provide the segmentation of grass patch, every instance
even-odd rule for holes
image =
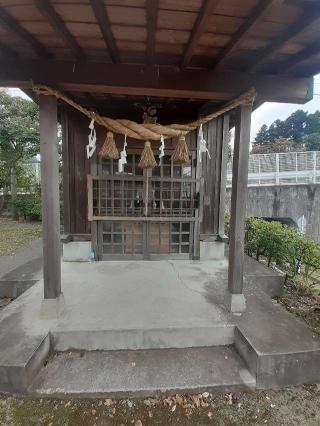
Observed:
[[[0,220],[0,255],[8,255],[12,254],[19,248],[33,240],[39,238],[42,234],[42,224],[26,223],[21,223],[12,221],[4,220]]]

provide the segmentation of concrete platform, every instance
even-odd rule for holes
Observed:
[[[42,370],[29,390],[30,394],[54,397],[86,396],[91,397],[142,397],[153,396],[161,394],[189,393],[197,393],[206,391],[215,392],[226,392],[253,389],[255,385],[255,380],[248,370],[239,355],[230,347],[213,347],[215,348],[167,349],[143,351],[75,352],[71,352],[56,354],[48,364]]]
[[[82,349],[91,350],[152,349],[164,348],[221,345],[233,344],[234,328],[230,316],[223,307],[213,303],[205,295],[205,288],[208,282],[219,277],[227,267],[226,261],[196,263],[188,261],[120,261],[85,264],[73,264],[67,263],[63,265],[64,283],[63,292],[67,309],[66,314],[59,319],[57,326],[50,329],[56,350]]]
[[[207,369],[202,353],[211,354],[218,364],[223,361],[218,350],[230,350],[230,344],[243,360],[241,369],[247,370],[251,374],[259,388],[297,384],[320,380],[320,339],[312,334],[307,326],[271,300],[269,294],[278,293],[278,286],[267,289],[270,273],[264,281],[265,268],[246,262],[245,292],[248,305],[246,314],[233,316],[224,309],[223,301],[227,284],[227,260],[217,261],[126,261],[87,263],[62,263],[63,294],[59,299],[43,302],[43,285],[40,281],[0,312],[0,370],[7,382],[0,381],[0,391],[47,393],[46,388],[58,389],[58,382],[54,382],[56,364],[60,359],[63,366],[66,358],[52,358],[46,370],[41,368],[50,351],[82,351],[89,367],[97,355],[104,375],[111,369],[120,370],[113,351],[123,350],[125,360],[139,353],[142,367],[138,376],[145,377],[146,383],[135,381],[138,385],[126,388],[129,394],[143,388],[152,393],[163,388],[174,391],[185,384],[179,378],[181,372],[176,364],[169,369],[176,385],[161,382],[161,371],[165,375],[165,361],[188,353],[192,361],[192,351],[207,347],[213,352],[198,352],[204,364],[199,367],[202,372],[198,381],[190,374],[193,382],[185,385],[189,390],[208,387],[222,389],[223,384],[218,375],[210,378],[210,383],[204,379]],[[127,380],[125,374],[117,379],[109,374],[108,387],[93,389],[98,382],[98,372],[88,370],[87,381],[92,376],[92,387],[84,387],[79,376],[71,388],[65,387],[62,393],[75,393],[86,395],[92,392],[111,394],[120,391],[119,385]],[[75,354],[67,363],[71,371],[76,371],[79,360]],[[155,370],[160,369],[155,382],[150,372],[152,365]],[[31,380],[40,371],[39,379],[30,388]],[[233,374],[234,386],[239,384],[237,376]],[[153,365],[152,354],[159,360]],[[101,351],[99,356],[92,351]],[[227,384],[232,386],[231,377]]]

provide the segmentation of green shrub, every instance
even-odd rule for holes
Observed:
[[[314,281],[313,277],[314,273],[320,270],[320,245],[313,240],[306,238],[300,237],[299,242],[299,257],[298,261],[301,266],[299,271],[302,278],[303,284],[304,287],[309,288],[314,285]]]
[[[23,216],[25,220],[26,219],[38,221],[41,220],[41,197],[39,192],[34,193],[19,195],[15,204],[16,206],[17,212],[19,216]]]
[[[315,241],[302,236],[298,232],[295,228],[288,227],[276,221],[270,222],[259,219],[252,218],[248,218],[246,222],[245,249],[247,254],[259,260],[263,257],[267,261],[268,267],[272,264],[286,273],[286,277],[291,279],[298,289],[305,293],[310,291],[314,283],[313,277],[316,271],[320,271],[320,245]]]
[[[275,221],[273,222],[268,222],[260,219],[250,218],[246,220],[246,231],[245,248],[248,255],[255,256],[258,261],[262,255],[266,258],[269,267],[272,262],[280,266],[284,263],[286,246],[288,243],[287,232],[287,228],[280,223]]]

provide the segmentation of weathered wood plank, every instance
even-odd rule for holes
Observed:
[[[70,202],[70,185],[69,150],[69,143],[68,120],[68,116],[67,112],[64,107],[61,111],[62,140],[62,157],[63,187],[63,193],[64,201],[63,205],[64,209],[63,223],[64,233],[68,235],[71,231]]]
[[[278,72],[282,70],[288,72],[292,71],[292,68],[299,66],[302,62],[307,61],[312,58],[312,57],[317,56],[320,54],[320,45],[318,39],[316,42],[310,45],[303,49],[298,53],[294,55],[292,55],[286,60],[282,62],[281,62],[275,67]]]
[[[115,63],[120,62],[120,57],[118,49],[112,32],[111,27],[110,21],[106,10],[103,1],[99,0],[90,0],[91,5],[98,23],[104,40],[110,52],[111,59]]]
[[[220,160],[219,193],[219,204],[218,227],[218,238],[222,241],[226,239],[225,232],[224,222],[225,206],[226,188],[227,168],[228,154],[229,130],[229,115],[224,113],[223,120],[223,131],[221,143],[222,143]]]
[[[250,136],[251,114],[252,107],[246,105],[237,108],[237,119],[235,133],[233,164],[232,189],[231,202],[230,236],[229,241],[229,258],[228,281],[228,291],[226,299],[228,307],[231,311],[243,311],[245,308],[245,303],[243,295],[243,278],[244,256],[244,235],[248,171]]]
[[[44,18],[48,21],[58,36],[60,36],[73,53],[76,59],[81,60],[85,60],[85,55],[83,51],[73,36],[68,29],[58,13],[57,13],[52,5],[49,0],[36,0],[36,5],[39,10]]]
[[[255,57],[253,61],[246,69],[252,72],[256,71],[260,67],[262,67],[266,60],[267,60],[286,43],[298,35],[303,31],[305,31],[320,18],[320,8],[319,3],[305,8],[304,14],[300,17],[282,33],[277,37],[265,48],[259,51]]]
[[[152,64],[154,59],[155,49],[155,38],[157,23],[158,6],[159,0],[147,0],[146,4],[147,14],[147,47],[146,51],[147,61],[148,64]]]
[[[88,201],[88,219],[91,223],[92,222],[93,214],[93,179],[91,175],[88,175],[87,178],[87,183]]]
[[[42,211],[43,237],[43,263],[44,285],[44,298],[56,298],[61,292],[61,262],[60,223],[59,190],[59,170],[58,157],[57,124],[57,101],[54,97],[44,96],[39,96],[40,116],[40,142],[41,164]]]
[[[24,28],[20,24],[17,20],[12,17],[4,8],[0,7],[0,23],[11,33],[13,33],[21,39],[23,43],[25,43],[32,47],[36,54],[41,58],[49,58],[50,55],[45,46],[42,44],[32,35]]]
[[[203,33],[207,30],[207,25],[210,19],[210,16],[213,12],[215,8],[218,4],[220,0],[204,0],[201,8],[197,16],[196,21],[190,34],[189,40],[184,51],[181,63],[181,67],[187,67],[191,59],[194,54],[200,38]]]
[[[246,20],[241,26],[238,31],[235,32],[231,39],[227,44],[221,51],[217,58],[215,58],[213,68],[215,68],[222,65],[225,60],[238,48],[248,34],[252,29],[258,25],[261,20],[270,9],[278,4],[282,4],[284,0],[263,0],[258,2],[257,6],[253,9],[250,15]]]
[[[59,87],[64,90],[99,93],[97,92],[149,96],[159,96],[200,99],[229,100],[249,89],[255,87],[260,97],[267,101],[291,102],[304,103],[312,98],[313,78],[292,77],[280,75],[270,75],[227,71],[219,72],[190,69],[178,70],[166,67],[155,68],[121,64],[85,63],[76,65],[72,62],[66,61],[38,61],[8,60],[0,66],[0,85],[7,87],[13,87],[30,88],[32,81]]]

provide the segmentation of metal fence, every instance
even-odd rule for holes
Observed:
[[[248,186],[292,185],[316,183],[320,183],[320,151],[311,151],[309,152],[293,152],[283,153],[261,154],[253,154],[249,156],[248,182]],[[232,180],[232,158],[227,167],[227,186],[231,186]]]

